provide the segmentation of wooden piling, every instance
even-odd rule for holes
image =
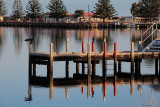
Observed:
[[[107,59],[106,61],[107,55],[107,44],[108,43],[104,42],[104,48],[103,61],[103,69],[102,67],[103,71],[102,73],[103,75],[103,81],[105,82],[106,81],[107,73]]]
[[[93,61],[92,64],[92,75],[93,79],[95,79],[96,71],[96,64],[95,63],[97,62]]]
[[[82,45],[82,51],[84,54],[85,50],[85,42],[83,40]]]
[[[135,74],[136,78],[140,79],[139,78],[141,74],[140,73],[141,60],[142,59],[138,59],[136,60],[135,61]]]
[[[67,36],[66,43],[66,52],[69,52],[69,38]]]
[[[131,46],[131,54],[130,52],[131,60],[131,73],[134,73],[134,43],[132,41]]]
[[[85,63],[82,63],[82,76],[84,76],[85,72]]]
[[[51,43],[50,48],[50,66],[49,64],[50,68],[49,71],[50,69],[50,100],[54,99],[53,98],[53,43]]]
[[[93,41],[92,44],[92,52],[95,52],[95,45]]]
[[[79,74],[79,63],[76,63],[76,74]]]
[[[120,61],[118,61],[118,73],[121,73],[122,72],[121,65],[122,67],[122,62]]]
[[[131,60],[131,95],[134,95],[134,43],[132,41],[131,46],[131,54],[130,52]]]
[[[91,46],[89,42],[88,45],[88,99],[90,97],[90,93],[91,85]]]
[[[155,75],[158,75],[158,58],[156,58],[155,61]]]
[[[68,80],[69,76],[69,61],[66,61],[66,77]]]
[[[115,83],[117,80],[117,43],[115,41],[114,46],[114,71]]]
[[[36,77],[36,64],[33,64],[33,76]]]
[[[29,77],[33,76],[32,75],[32,64],[30,56],[30,53],[32,53],[32,44],[30,42],[29,47]]]

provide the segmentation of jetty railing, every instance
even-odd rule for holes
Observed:
[[[152,39],[151,43],[153,40],[153,35],[157,30],[157,23],[153,23],[153,25],[148,28],[141,36],[141,40],[139,41],[138,50],[138,51],[142,51],[142,46],[145,41],[150,37],[152,36]],[[143,41],[143,38],[151,29],[151,33],[147,36],[146,36]],[[156,27],[155,29],[153,28]]]

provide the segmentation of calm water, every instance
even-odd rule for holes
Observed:
[[[101,52],[103,49],[103,39],[105,36],[108,46],[108,51],[113,51],[113,45],[116,41],[118,45],[118,51],[129,51],[131,41],[135,42],[135,52],[137,49],[137,44],[140,39],[140,35],[145,31],[143,30],[129,29],[105,29],[81,30],[53,29],[31,28],[14,28],[8,27],[5,28],[1,27],[0,30],[0,93],[0,107],[8,107],[12,106],[17,107],[26,107],[30,106],[33,107],[37,106],[41,107],[48,106],[74,106],[78,107],[87,106],[98,107],[96,106],[123,107],[132,107],[155,106],[160,107],[159,99],[160,101],[159,85],[145,84],[140,85],[134,84],[134,93],[135,94],[131,95],[131,88],[130,84],[123,84],[117,86],[117,96],[114,96],[114,85],[107,85],[107,95],[104,102],[103,95],[102,86],[95,86],[94,91],[94,95],[89,98],[87,96],[87,87],[84,88],[84,95],[81,91],[81,87],[65,86],[67,87],[57,87],[53,89],[53,100],[50,100],[49,93],[49,88],[37,86],[32,86],[32,101],[25,101],[25,98],[28,97],[28,50],[29,52],[28,42],[23,41],[27,38],[33,37],[33,52],[49,52],[49,47],[51,42],[54,43],[54,51],[61,52],[65,52],[66,42],[66,37],[69,36],[70,46],[70,51],[81,52],[81,43],[84,39],[86,45],[84,46],[87,52],[87,42],[92,40],[93,36],[95,39],[95,50]],[[155,69],[154,58],[149,60],[142,60],[141,67],[141,73],[142,75],[155,73]],[[54,78],[60,78],[65,77],[65,62],[55,62],[53,66],[54,70],[53,69]],[[46,76],[46,66],[37,65],[37,76]],[[73,73],[76,73],[76,68],[75,63],[70,62],[69,70],[70,70],[69,76],[73,78]],[[124,62],[122,64],[122,72],[130,73],[130,63]],[[96,66],[96,74],[102,76],[102,65],[101,63]],[[111,70],[106,73],[109,74],[113,74],[113,70]],[[68,100],[66,97],[66,89],[68,92]],[[108,66],[108,69],[113,69],[113,66]],[[113,61],[108,61],[108,63],[113,63]],[[81,71],[81,64],[80,66],[80,73]],[[141,86],[143,88],[137,88]],[[87,72],[87,70],[84,71]]]

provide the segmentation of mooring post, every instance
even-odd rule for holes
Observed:
[[[117,81],[114,81],[114,96],[117,96]]]
[[[50,75],[50,100],[54,99],[53,98],[53,43],[51,43],[50,48],[50,73],[49,71]]]
[[[92,43],[92,52],[95,52],[95,45],[93,40]]]
[[[83,40],[82,45],[82,51],[84,54],[85,50],[85,42]]]
[[[121,61],[118,61],[118,73],[121,73],[123,71],[121,70],[122,62]]]
[[[132,41],[131,46],[131,54],[130,52],[131,60],[131,95],[135,94],[134,93],[134,43]]]
[[[142,41],[139,41],[138,46],[138,50],[139,52],[142,51]]]
[[[66,41],[66,52],[69,52],[69,38],[67,36]]]
[[[91,46],[89,42],[88,45],[88,99],[90,97],[90,93],[91,85]]]
[[[103,82],[107,81],[106,80],[107,74],[107,59],[106,61],[107,55],[107,44],[108,43],[104,42],[104,48],[103,61],[103,74],[102,72],[103,76]]]

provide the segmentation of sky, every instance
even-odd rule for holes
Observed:
[[[85,10],[85,12],[88,12],[88,4],[89,6],[89,11],[92,11],[94,6],[96,5],[94,4],[98,2],[98,0],[62,0],[64,4],[67,8],[68,12],[74,13],[75,10],[80,9]],[[131,16],[130,10],[132,2],[133,4],[133,2],[137,2],[140,0],[110,0],[112,5],[113,5],[116,10],[118,14],[118,16]],[[12,8],[14,1],[15,0],[3,0],[7,3],[8,17],[12,12]],[[44,13],[45,12],[49,11],[50,10],[46,9],[47,4],[51,1],[49,0],[39,0],[39,1],[42,5]],[[27,2],[29,1],[27,0],[21,0],[23,5],[23,10],[25,10]]]

